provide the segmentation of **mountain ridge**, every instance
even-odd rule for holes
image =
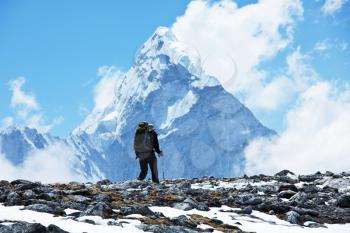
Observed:
[[[125,180],[137,176],[138,168],[132,146],[134,132],[138,122],[142,120],[147,120],[155,125],[159,136],[161,146],[167,156],[161,160],[160,169],[166,168],[168,178],[212,175],[220,177],[241,175],[244,171],[244,149],[251,139],[259,137],[270,137],[277,134],[263,125],[254,117],[253,113],[222,87],[217,79],[204,73],[198,58],[196,52],[185,46],[178,41],[169,28],[159,27],[151,37],[146,41],[137,54],[135,62],[125,74],[120,75],[116,81],[115,91],[110,103],[102,108],[95,107],[82,123],[72,133],[65,141],[74,148],[83,168],[84,177],[97,179],[105,177],[114,180]]]

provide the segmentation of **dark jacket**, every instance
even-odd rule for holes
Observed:
[[[151,140],[153,143],[153,149],[152,153],[154,156],[154,152],[157,152],[159,155],[161,152],[161,151],[159,147],[158,135],[157,134],[154,130],[150,132],[153,134],[151,134],[152,140]],[[138,152],[135,151],[136,157],[139,157]]]
[[[155,131],[151,131],[153,136],[153,147],[156,153],[157,152],[159,155],[161,152],[161,151],[159,147],[158,135],[157,134]]]

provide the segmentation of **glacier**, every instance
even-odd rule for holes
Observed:
[[[18,132],[14,128],[10,138],[5,131],[0,133],[0,152],[5,155],[15,164],[20,164],[30,148],[42,149],[56,140],[61,140],[70,145],[76,151],[76,155],[80,162],[78,171],[87,179],[97,179],[108,178],[112,180],[122,180],[133,179],[138,175],[139,167],[133,148],[133,138],[136,127],[139,121],[147,121],[154,124],[158,133],[161,147],[166,156],[158,160],[159,170],[164,172],[166,178],[211,176],[228,177],[241,175],[244,171],[244,165],[245,161],[243,152],[250,140],[259,137],[270,137],[277,134],[273,131],[262,125],[255,117],[252,112],[230,93],[226,91],[215,77],[205,74],[202,69],[198,53],[180,42],[168,27],[159,27],[138,51],[134,63],[130,69],[117,80],[114,95],[111,102],[103,108],[94,108],[82,123],[73,131],[68,139],[63,139],[41,134],[37,131],[27,140],[30,130],[36,130],[27,128]]]

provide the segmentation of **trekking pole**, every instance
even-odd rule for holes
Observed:
[[[162,158],[162,172],[163,180],[165,180],[164,167],[164,158]]]

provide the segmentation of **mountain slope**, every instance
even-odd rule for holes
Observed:
[[[194,53],[179,42],[168,28],[160,27],[141,48],[134,64],[126,74],[118,82],[113,100],[105,109],[95,109],[78,128],[74,130],[71,139],[83,155],[103,172],[104,176],[114,179],[127,179],[136,177],[139,168],[133,151],[133,135],[138,122],[142,120],[146,120],[155,124],[160,140],[161,147],[166,153],[162,166],[166,167],[166,177],[190,177],[207,175],[222,176],[233,176],[241,174],[244,163],[243,149],[252,138],[275,135],[275,132],[265,127],[254,117],[252,113],[231,94],[225,91],[216,78],[208,76],[203,73]]]
[[[57,137],[54,137],[49,134],[41,134],[35,129],[24,127],[11,126],[4,130],[0,132],[0,153],[5,155],[8,160],[11,161],[15,165],[22,164],[29,152],[38,149],[44,149],[55,142],[62,142],[63,140]]]

